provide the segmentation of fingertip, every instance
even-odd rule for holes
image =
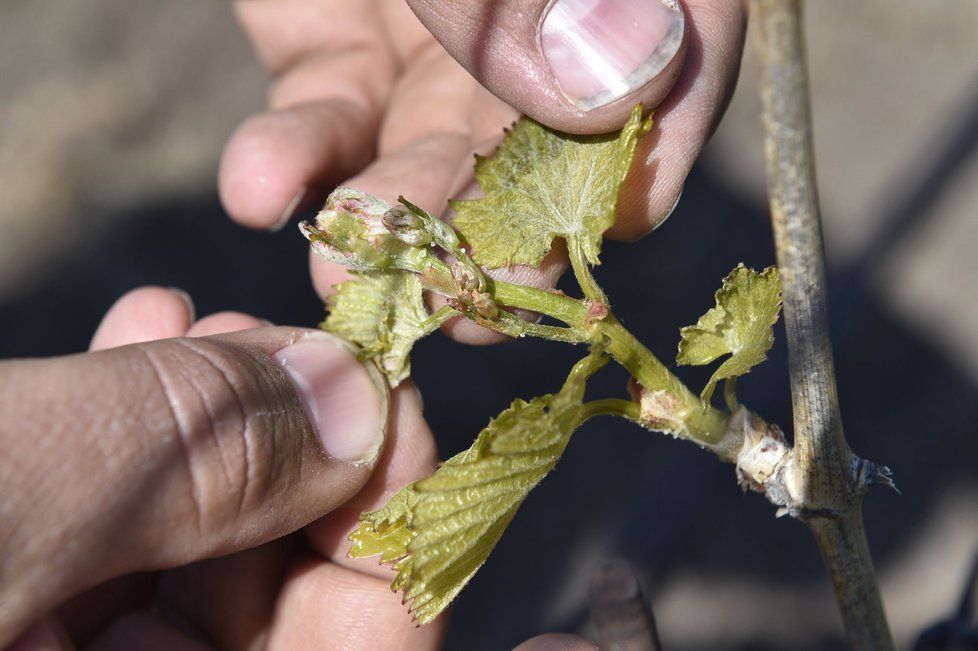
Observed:
[[[720,119],[736,84],[746,25],[746,4],[739,2],[714,2],[710,0],[683,0],[687,16],[688,46],[682,72],[666,101],[656,110],[654,128],[639,141],[631,170],[620,192],[618,202],[618,221],[607,234],[611,239],[631,241],[646,235],[668,218],[677,204],[688,174]]]
[[[112,305],[97,328],[90,345],[90,350],[101,350],[131,344],[182,336],[187,331],[194,319],[194,307],[190,296],[182,290],[175,288],[153,287],[142,287],[126,293]]]
[[[408,484],[432,474],[438,465],[437,446],[423,415],[423,406],[420,394],[412,380],[408,379],[390,392],[390,411],[386,445],[372,477],[359,493],[337,510],[307,527],[305,532],[313,550],[335,563],[364,573],[385,577],[389,575],[389,568],[378,565],[374,559],[352,559],[347,556],[349,545],[348,536],[358,525],[360,514],[382,508],[394,494]]]
[[[268,322],[253,316],[238,312],[228,311],[212,314],[197,321],[186,331],[186,336],[195,337],[201,337],[238,331],[268,326]]]
[[[335,98],[301,104],[252,116],[239,126],[226,145],[222,158],[219,175],[219,191],[222,203],[233,219],[247,227],[277,230],[295,213],[315,204],[334,183],[359,171],[373,156],[376,121],[371,112],[351,101]]]
[[[657,133],[653,132],[644,137],[637,149],[633,164],[617,198],[615,223],[606,233],[607,238],[619,241],[632,242],[642,239],[664,223],[676,209],[682,194],[685,182],[685,170],[670,169],[665,175],[661,173],[659,160],[653,154],[659,140]]]
[[[591,642],[581,637],[576,635],[557,633],[551,633],[537,636],[515,647],[512,651],[598,651],[598,647]]]
[[[8,647],[6,647],[6,651],[68,651],[74,648],[63,626],[54,616],[48,616],[30,628]]]
[[[220,198],[227,212],[236,221],[249,228],[274,230],[289,219],[299,206],[305,194],[306,174],[293,154],[295,150],[293,143],[299,137],[300,127],[289,120],[281,111],[253,116],[240,125],[228,141],[221,160],[218,185]]]
[[[388,576],[383,579],[362,574],[310,555],[298,555],[287,573],[279,597],[277,615],[268,635],[267,648],[282,649],[321,648],[323,640],[336,641],[341,634],[343,649],[405,649],[420,650],[441,648],[441,640],[447,618],[441,618],[426,626],[418,626],[412,619],[406,606],[392,594],[389,585],[393,572],[387,570]]]
[[[685,56],[686,35],[685,14],[677,0],[638,2],[627,0],[556,0],[548,5],[540,23],[540,49],[551,73],[564,97],[591,120],[600,120],[603,114],[613,115],[623,122],[622,110],[629,111],[635,103],[641,102],[648,108],[655,107],[666,97],[678,78]]]
[[[623,127],[636,103],[652,109],[665,100],[683,71],[687,45],[685,12],[675,0],[651,0],[645,3],[628,0],[534,0],[522,3],[505,3],[501,8],[489,11],[485,2],[434,3],[423,0],[408,0],[410,6],[448,52],[492,93],[521,112],[556,130],[582,134],[605,133]],[[474,25],[479,29],[459,29],[458,25]]]
[[[291,383],[315,434],[321,450],[331,459],[370,471],[374,468],[384,448],[388,430],[389,392],[387,380],[373,364],[364,364],[348,342],[333,334],[321,331],[312,331],[306,336],[275,352],[272,356]],[[364,483],[367,479],[368,473],[359,477]]]
[[[325,299],[336,292],[335,286],[352,278],[350,272],[344,267],[326,260],[310,250],[310,273],[314,289],[319,297]]]

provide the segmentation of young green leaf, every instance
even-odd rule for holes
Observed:
[[[682,328],[677,362],[682,365],[705,365],[726,354],[732,355],[715,370],[701,395],[702,400],[709,404],[718,381],[744,375],[755,365],[764,360],[773,343],[772,327],[777,320],[781,303],[780,280],[776,267],[770,267],[759,273],[740,264],[724,279],[721,289],[716,292],[716,306],[705,313],[695,325]]]
[[[485,194],[484,198],[451,202],[457,214],[453,223],[473,247],[473,257],[480,265],[495,268],[518,264],[538,266],[549,250],[555,237],[562,237],[580,248],[589,264],[597,264],[603,233],[614,224],[618,191],[629,169],[638,139],[652,128],[652,117],[643,120],[640,105],[633,110],[631,118],[620,133],[588,136],[574,136],[553,131],[528,118],[523,118],[509,132],[493,158],[477,158],[476,178]]]
[[[404,601],[412,601],[411,611],[421,624],[429,623],[446,607],[482,565],[531,489],[554,467],[569,441],[570,435],[583,419],[582,403],[586,378],[606,361],[598,352],[576,364],[562,389],[557,394],[535,398],[529,402],[519,400],[489,423],[469,449],[449,459],[432,476],[410,484],[394,495],[383,509],[362,515],[358,529],[351,534],[350,556],[356,559],[380,554],[381,562],[394,562],[395,576],[391,590],[404,590]]]
[[[363,358],[376,360],[393,388],[410,374],[409,354],[414,343],[428,333],[427,323],[428,315],[423,299],[422,283],[417,275],[406,271],[389,271],[364,273],[339,285],[335,294],[328,299],[329,315],[320,327],[360,345]]]

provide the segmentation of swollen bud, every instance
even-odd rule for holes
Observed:
[[[382,220],[384,227],[398,240],[411,246],[426,246],[432,242],[432,235],[425,228],[424,220],[404,206],[399,205],[392,207],[384,213]]]
[[[300,223],[300,230],[310,242],[314,251],[331,262],[337,263],[357,272],[386,270],[392,268],[419,272],[421,261],[426,252],[413,246],[409,246],[393,235],[386,225],[386,214],[392,207],[382,200],[357,190],[342,187],[336,189],[329,197],[323,210],[318,214],[315,224]]]

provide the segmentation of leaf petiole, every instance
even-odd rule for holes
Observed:
[[[421,337],[427,336],[436,330],[449,320],[461,314],[457,310],[447,305],[442,307],[433,313],[420,324]]]
[[[639,404],[629,400],[609,398],[607,399],[601,399],[588,402],[583,405],[582,422],[596,416],[609,415],[622,417],[636,422],[640,422],[641,412],[641,408]]]
[[[591,267],[585,255],[580,238],[576,236],[572,236],[567,239],[568,254],[575,277],[582,290],[585,298],[595,300],[607,307],[609,303],[607,296],[597,283],[592,274]]]
[[[575,328],[544,325],[531,322],[504,311],[495,319],[488,319],[476,313],[464,314],[477,324],[510,337],[517,338],[532,336],[549,340],[575,344],[589,342],[589,337]]]

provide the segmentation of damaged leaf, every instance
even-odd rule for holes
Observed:
[[[716,292],[716,306],[704,314],[694,326],[682,328],[677,362],[682,365],[705,365],[727,354],[731,355],[714,372],[701,395],[703,401],[709,404],[718,381],[744,375],[754,366],[764,360],[773,343],[773,325],[777,320],[781,303],[780,280],[777,268],[770,267],[759,273],[740,264],[724,279],[721,289]]]
[[[429,252],[425,249],[399,240],[384,225],[384,215],[392,208],[389,204],[375,197],[355,189],[340,187],[330,194],[323,210],[317,215],[315,225],[304,222],[299,225],[300,230],[309,241],[314,251],[325,259],[358,272],[398,269],[419,272],[421,262]]]
[[[639,104],[620,133],[585,136],[574,136],[553,131],[528,118],[521,119],[507,134],[493,158],[477,157],[476,178],[485,194],[484,198],[451,202],[457,214],[453,223],[473,247],[473,258],[481,265],[494,268],[516,265],[538,266],[549,250],[555,237],[562,237],[580,248],[589,264],[597,264],[603,233],[614,224],[618,191],[629,169],[638,139],[652,128],[652,117],[642,120],[642,110]]]
[[[357,558],[380,555],[381,562],[393,562],[396,574],[391,586],[394,591],[404,591],[404,602],[412,601],[411,611],[421,624],[429,623],[442,612],[482,565],[531,489],[554,467],[569,441],[570,435],[583,419],[582,403],[586,377],[604,363],[603,355],[594,354],[577,364],[558,394],[539,397],[527,402],[519,400],[489,423],[469,449],[449,459],[433,475],[402,488],[382,509],[362,515],[358,529],[351,534],[350,557]]]
[[[320,327],[360,345],[363,359],[373,359],[387,377],[392,389],[410,374],[409,353],[415,342],[427,334],[426,322],[428,315],[424,302],[422,285],[418,275],[405,271],[363,273],[337,286],[337,292],[328,299],[329,315]]]

